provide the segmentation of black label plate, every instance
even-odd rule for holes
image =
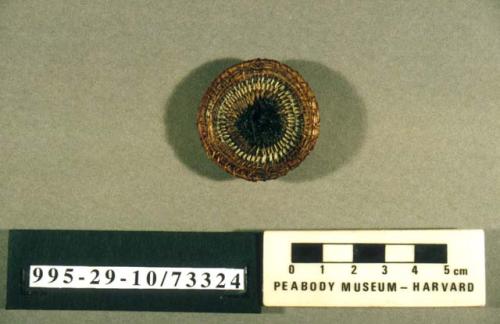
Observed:
[[[259,313],[261,308],[261,267],[260,262],[261,234],[250,232],[140,232],[41,230],[10,230],[9,238],[7,309],[64,309],[87,310],[118,310]],[[117,284],[115,272],[105,272],[102,267],[111,267],[116,270],[122,267],[133,267],[162,269],[183,268],[188,272],[182,273],[178,289],[151,289],[147,284],[159,284],[161,273],[148,276],[146,272],[140,274],[140,287],[115,289],[104,286],[113,278],[111,285]],[[210,281],[209,275],[202,272],[206,269],[237,269],[246,275],[236,278],[226,278],[221,282],[222,276],[216,277],[217,273],[213,273]],[[65,288],[63,281],[72,284],[79,278],[88,285],[84,288]],[[80,267],[89,267],[89,277],[73,277]],[[129,285],[135,285],[132,268],[126,279]],[[97,281],[102,289],[88,288],[92,280]],[[46,287],[36,287],[33,282],[46,280]],[[53,288],[51,282],[53,278],[63,286]],[[202,269],[194,274],[189,273],[189,269]],[[194,284],[196,279],[197,289],[186,289]],[[51,266],[58,266],[57,270],[48,271]],[[226,290],[219,287],[233,287]],[[43,266],[36,270],[33,266]],[[210,289],[201,289],[206,286]]]

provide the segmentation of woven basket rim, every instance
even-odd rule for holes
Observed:
[[[252,181],[269,180],[283,176],[296,167],[304,160],[313,149],[319,136],[320,121],[319,116],[319,108],[314,94],[310,86],[298,72],[289,66],[276,60],[257,58],[235,64],[225,69],[213,80],[203,96],[198,110],[197,121],[197,126],[201,142],[209,158],[224,170],[234,176]],[[295,153],[291,158],[259,168],[250,168],[240,163],[238,157],[234,154],[228,154],[219,149],[222,144],[214,134],[214,127],[206,117],[211,112],[211,108],[230,86],[245,79],[250,75],[262,75],[277,76],[290,85],[299,100],[304,112],[304,127],[301,141]]]

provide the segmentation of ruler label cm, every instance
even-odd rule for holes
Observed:
[[[480,230],[397,230],[343,231],[268,231],[264,233],[263,288],[264,306],[347,306],[360,307],[367,306],[390,307],[483,306],[485,302],[484,232]]]

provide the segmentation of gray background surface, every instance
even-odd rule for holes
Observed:
[[[491,1],[188,1],[28,1],[0,0],[0,228],[116,229],[137,230],[200,230],[380,228],[485,228],[487,237],[488,306],[484,308],[442,309],[266,309],[264,315],[51,311],[0,311],[0,323],[131,322],[251,322],[302,323],[307,322],[500,323],[500,48],[500,1]],[[264,183],[251,183],[228,177],[205,157],[196,133],[194,116],[204,89],[221,70],[237,61],[256,57],[275,58],[301,71],[317,94],[321,115],[321,133],[317,147],[301,166],[284,178]],[[5,303],[5,269],[6,231],[0,233],[0,305]]]

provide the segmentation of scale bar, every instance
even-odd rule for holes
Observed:
[[[426,263],[430,264],[437,263],[447,263],[447,244],[424,244],[394,243],[389,244],[379,243],[369,244],[371,243],[292,243],[292,263]]]
[[[292,263],[323,263],[323,244],[319,243],[292,243]]]
[[[447,263],[447,244],[416,244],[415,247],[415,263]]]
[[[385,244],[353,244],[353,263],[381,263],[385,262]]]

